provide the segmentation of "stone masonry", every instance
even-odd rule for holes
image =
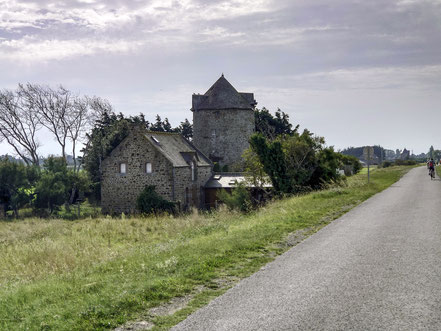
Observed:
[[[155,191],[169,201],[177,202],[182,210],[192,206],[199,208],[203,207],[203,187],[211,176],[212,163],[180,135],[171,133],[149,132],[141,129],[133,129],[127,138],[120,143],[102,163],[102,175],[101,204],[103,213],[136,213],[136,199],[144,188],[149,185],[155,185]],[[152,173],[146,173],[146,163],[152,163]],[[120,170],[121,163],[126,163],[126,173],[122,174]],[[195,173],[192,174],[192,162]]]
[[[221,166],[225,165],[230,166],[240,164],[242,160],[242,154],[249,146],[249,139],[254,131],[254,108],[256,104],[253,93],[239,93],[222,75],[204,95],[194,94],[192,100],[193,122],[193,133],[194,145],[197,147],[214,162],[218,162]]]

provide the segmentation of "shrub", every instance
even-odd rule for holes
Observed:
[[[398,159],[396,160],[395,161],[395,165],[399,166],[402,165],[415,165],[417,164],[416,160],[402,160]]]
[[[254,134],[250,140],[250,144],[253,151],[257,156],[263,167],[264,172],[269,176],[276,193],[281,194],[299,193],[299,188],[308,187],[315,189],[321,188],[324,184],[338,181],[340,177],[337,171],[341,163],[339,158],[339,154],[334,151],[332,147],[324,147],[325,142],[324,138],[316,136],[307,130],[304,130],[302,134],[296,132],[291,135],[280,136],[275,140],[270,141],[262,135],[258,134]]]
[[[346,170],[347,166],[351,167],[352,169],[353,174],[355,174],[359,172],[362,168],[362,164],[361,163],[357,157],[351,155],[339,154],[339,157],[340,161],[345,167],[344,166],[345,171],[345,175],[347,175]]]
[[[391,161],[384,161],[380,166],[380,168],[386,168],[394,165],[395,164]]]
[[[160,196],[155,190],[155,186],[147,186],[140,194],[137,199],[137,208],[140,213],[148,215],[149,214],[158,214],[167,212],[172,214],[175,213],[175,203],[169,201]]]
[[[251,195],[247,188],[246,188],[244,183],[238,183],[235,188],[232,189],[231,193],[225,190],[221,190],[218,195],[218,198],[231,210],[238,210],[244,212],[249,212],[252,208],[252,204]]]

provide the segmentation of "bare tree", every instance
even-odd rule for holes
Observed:
[[[69,114],[72,108],[73,100],[74,98],[70,91],[69,91],[60,85],[57,90],[55,90],[47,86],[27,83],[26,86],[19,84],[19,92],[35,110],[39,117],[41,124],[51,132],[61,147],[61,156],[66,159],[66,146],[69,134],[69,129],[71,118]]]
[[[92,113],[89,108],[89,104],[87,98],[81,98],[77,97],[72,104],[72,107],[68,115],[68,137],[72,144],[72,151],[74,166],[74,171],[77,172],[81,166],[77,162],[76,153],[77,143],[82,141],[86,137],[86,133],[92,124]]]
[[[95,121],[102,118],[104,114],[111,114],[114,110],[112,106],[109,101],[96,96],[90,97],[86,96],[90,109],[90,113],[91,113],[90,117],[91,123],[89,124],[94,125]]]
[[[6,90],[0,91],[0,140],[6,141],[24,161],[28,165],[33,164],[39,166],[39,160],[38,152],[39,144],[36,135],[37,131],[41,128],[41,124],[39,115],[34,108],[32,103],[30,104],[22,96],[18,90],[17,92]]]

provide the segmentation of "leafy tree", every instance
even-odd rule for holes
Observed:
[[[280,141],[269,141],[261,134],[254,134],[250,140],[250,144],[254,152],[258,155],[259,159],[263,166],[264,171],[268,174],[272,182],[274,188],[276,192],[285,193],[290,193],[292,190],[287,172],[287,167],[284,153],[282,149],[282,145]]]
[[[292,124],[289,123],[289,115],[285,113],[279,109],[275,112],[275,116],[272,115],[269,110],[264,107],[260,110],[256,108],[254,112],[255,122],[255,132],[260,133],[265,137],[269,139],[274,139],[280,135],[289,135],[297,132],[299,126],[297,125],[293,131]]]
[[[2,158],[0,161],[0,203],[6,206],[4,210],[5,214],[8,209],[13,210],[15,217],[19,217],[19,209],[31,202],[33,195],[32,186],[38,177],[38,171],[36,167],[26,166],[20,163],[10,161],[6,158]]]
[[[263,166],[259,159],[258,155],[254,152],[251,147],[246,149],[242,155],[244,162],[244,171],[246,175],[247,181],[255,187],[259,187],[262,188],[268,181],[268,175],[266,174]]]
[[[280,136],[276,139],[271,141],[260,134],[256,134],[251,137],[250,143],[251,147],[259,158],[264,170],[270,178],[276,192],[281,193],[295,193],[300,192],[307,188],[315,189],[320,187],[325,183],[338,180],[339,176],[337,172],[340,162],[339,155],[334,152],[333,148],[324,148],[324,138],[315,136],[310,132],[305,129],[302,135],[296,132],[291,135]]]
[[[155,214],[167,212],[170,213],[175,213],[175,203],[168,201],[158,194],[155,190],[155,186],[147,186],[140,194],[137,199],[137,208],[140,213],[148,215],[149,214]]]
[[[192,140],[193,136],[193,125],[189,122],[187,118],[176,128],[176,131],[183,135],[186,139],[191,140]]]
[[[79,191],[86,192],[89,190],[90,182],[87,173],[82,171],[78,172],[68,169],[67,164],[64,158],[51,156],[45,160],[44,168],[41,172],[41,175],[35,186],[35,194],[34,207],[37,209],[42,210],[46,209],[50,214],[59,209],[60,206],[64,204],[68,212],[70,209],[70,205],[74,203]]]
[[[50,156],[44,163],[44,169],[41,173],[40,178],[36,184],[35,189],[36,199],[35,197],[34,206],[38,209],[47,209],[49,213],[51,213],[68,200],[70,185],[69,186],[68,172],[66,160],[62,157],[56,157]]]

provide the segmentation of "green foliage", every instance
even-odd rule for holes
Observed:
[[[260,110],[256,108],[254,112],[255,122],[255,132],[260,133],[265,137],[269,139],[274,139],[280,135],[289,135],[297,132],[298,126],[292,131],[292,124],[289,123],[289,115],[285,113],[279,109],[275,112],[275,117],[265,107]]]
[[[417,161],[415,160],[402,160],[398,159],[393,163],[397,166],[417,165]]]
[[[357,157],[351,155],[347,155],[339,153],[339,158],[343,166],[350,166],[352,169],[353,174],[355,174],[359,172],[362,168],[362,164],[361,163]]]
[[[36,197],[34,202],[34,206],[36,209],[43,210],[47,209],[48,212],[51,213],[65,203],[69,197],[70,184],[66,161],[63,157],[55,157],[51,156],[45,160],[44,169],[41,173],[41,175],[35,187],[35,191]]]
[[[14,215],[18,218],[18,210],[27,204],[30,203],[33,197],[33,193],[32,186],[39,176],[38,169],[34,166],[26,166],[20,163],[10,161],[6,158],[4,158],[0,160],[0,203],[6,205],[5,212],[10,209],[14,211]]]
[[[365,146],[361,147],[349,147],[341,151],[341,154],[354,156],[358,158],[362,158],[363,156],[364,147],[367,147]],[[380,160],[384,160],[385,157],[384,152],[384,148],[378,145],[374,145],[376,146],[373,146],[374,151],[374,155],[378,157]]]
[[[202,295],[207,295],[207,288],[216,287],[218,296],[236,280],[250,275],[290,247],[286,241],[287,235],[300,229],[307,234],[312,233],[350,209],[398,180],[407,168],[396,168],[374,170],[369,186],[364,175],[352,176],[344,187],[334,187],[324,191],[272,202],[263,209],[250,215],[226,212],[200,213],[187,214],[177,219],[168,217],[133,218],[124,220],[120,218],[104,218],[71,222],[33,219],[16,222],[0,222],[0,330],[39,330],[43,328],[54,330],[95,330],[114,329],[129,321],[146,320],[154,323],[157,329],[169,329],[200,306],[193,301],[185,308],[170,317],[155,317],[148,313],[151,308],[167,303],[174,297],[183,297],[203,289]]]
[[[219,163],[218,162],[214,162],[213,171],[216,172],[221,172],[221,167]]]
[[[193,125],[187,120],[189,119],[185,119],[176,129],[176,133],[177,132],[181,133],[183,137],[189,140],[191,140],[193,136]]]
[[[175,203],[166,200],[157,193],[155,191],[155,186],[147,186],[140,194],[137,199],[137,210],[141,213],[146,215],[153,214],[160,214],[166,212],[172,214],[175,212]]]
[[[82,163],[83,161],[83,168],[89,173],[92,184],[92,198],[99,201],[100,199],[101,167],[101,163],[104,158],[109,155],[112,150],[125,138],[126,138],[129,132],[129,127],[131,123],[141,123],[147,125],[147,123],[142,115],[140,116],[127,119],[121,114],[117,115],[112,112],[103,112],[100,118],[95,122],[95,126],[87,136],[88,141],[84,149],[82,150],[83,154]]]
[[[163,122],[158,114],[155,123],[151,124],[145,118],[143,114],[137,116],[125,117],[122,113],[116,114],[111,111],[103,111],[101,116],[96,122],[91,132],[87,134],[87,143],[85,147],[82,151],[83,155],[82,161],[84,169],[89,173],[91,181],[92,193],[90,197],[93,200],[100,201],[101,183],[101,163],[103,159],[109,155],[113,149],[117,146],[128,136],[131,126],[137,125],[153,131],[166,132],[176,132],[181,133],[186,139],[191,139],[193,132],[191,123],[187,119],[176,128],[172,128],[167,118]]]
[[[51,156],[45,160],[44,168],[41,172],[41,175],[35,186],[35,194],[34,207],[40,214],[46,210],[50,214],[59,209],[61,205],[65,204],[67,208],[74,202],[75,196],[71,193],[85,192],[89,192],[90,182],[87,172],[76,172],[67,168],[66,160],[61,157],[55,157]]]
[[[258,155],[254,152],[251,147],[246,149],[242,155],[244,162],[244,168],[247,180],[252,186],[257,187],[263,188],[264,185],[270,182],[269,178],[265,171],[263,166],[259,159]]]
[[[238,183],[229,193],[225,190],[221,190],[218,194],[218,198],[231,210],[237,210],[243,212],[249,212],[252,208],[252,202],[251,195],[247,188],[246,189],[245,183]]]
[[[260,134],[253,135],[250,140],[250,144],[254,152],[257,154],[265,172],[270,178],[274,188],[277,193],[296,193],[304,191],[306,187],[314,189],[320,188],[323,184],[338,180],[339,176],[337,172],[340,162],[338,154],[331,148],[323,148],[324,138],[314,136],[307,129],[301,134],[295,132],[291,135],[287,136],[280,136],[272,142]]]
[[[383,168],[387,168],[393,166],[395,163],[391,161],[385,161],[378,167]]]

